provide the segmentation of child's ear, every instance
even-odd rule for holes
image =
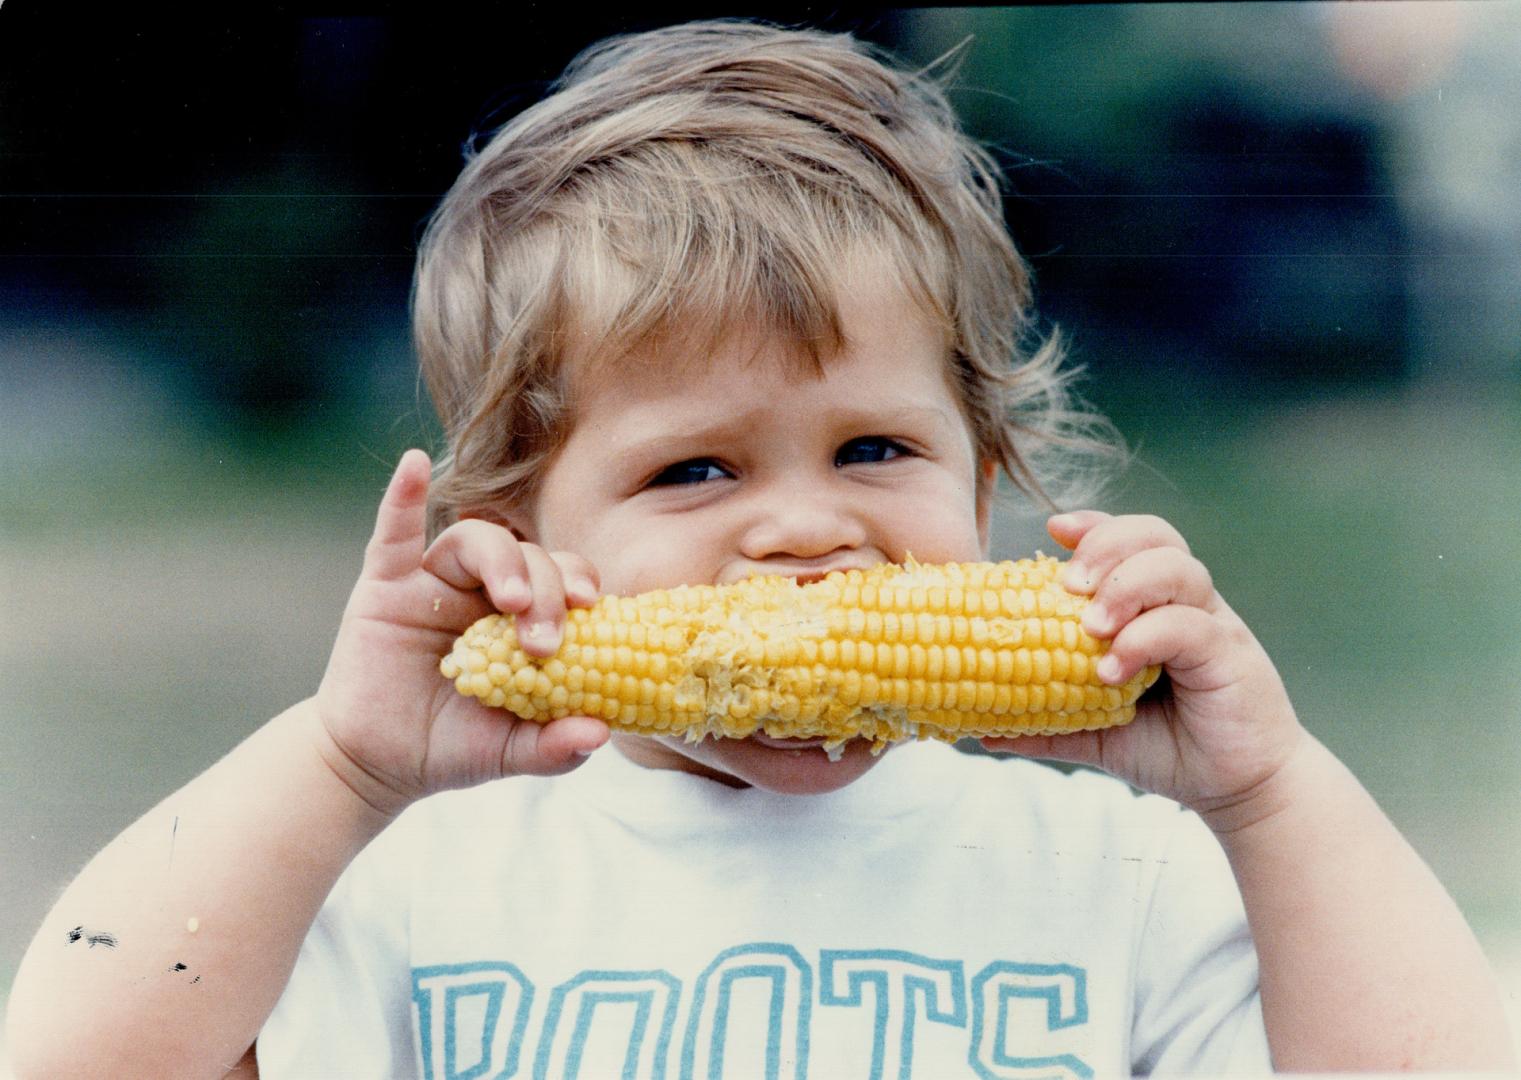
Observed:
[[[997,465],[992,459],[985,459],[979,463],[975,499],[975,517],[979,543],[985,559],[990,551],[990,530],[992,505],[997,485]]]

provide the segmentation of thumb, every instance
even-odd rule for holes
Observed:
[[[602,720],[581,716],[569,716],[542,724],[530,721],[520,721],[514,724],[506,739],[501,756],[501,775],[505,777],[517,775],[551,776],[564,774],[579,766],[590,754],[608,741],[611,731]]]

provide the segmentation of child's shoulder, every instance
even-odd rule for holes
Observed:
[[[1058,767],[1045,762],[997,756],[929,743],[923,744],[914,766],[927,782],[959,792],[960,798],[994,802],[1011,809],[1049,816],[1054,820],[1075,823],[1112,819],[1135,824],[1163,825],[1189,813],[1171,799],[1139,791],[1104,773],[1081,767]]]

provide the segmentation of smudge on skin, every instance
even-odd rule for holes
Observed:
[[[187,965],[181,962],[176,962],[169,970],[173,972],[179,972],[187,970]]]
[[[118,944],[118,939],[110,933],[88,931],[82,926],[78,926],[68,931],[66,944],[70,945],[82,940],[86,941],[90,948],[100,945],[109,948],[115,948]]]
[[[118,939],[110,933],[88,931],[82,926],[77,926],[68,932],[66,944],[70,945],[84,939],[91,948],[99,945],[109,948],[115,948],[118,944]]]

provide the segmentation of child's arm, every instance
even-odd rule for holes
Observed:
[[[1114,730],[988,742],[995,748],[1095,765],[1142,788],[1172,797],[1200,813],[1217,835],[1234,869],[1259,955],[1263,1013],[1277,1070],[1514,1069],[1498,988],[1477,943],[1452,900],[1350,772],[1300,726],[1276,670],[1252,634],[1213,588],[1209,573],[1170,526],[1158,519],[1083,512],[1051,519],[1052,537],[1074,551],[1067,587],[1095,596],[1083,620],[1089,631],[1112,642],[1099,674],[1117,684],[1148,664],[1164,664],[1170,692],[1144,701],[1134,724]]]
[[[608,736],[601,721],[572,717],[541,728],[461,697],[437,672],[437,661],[463,626],[498,605],[549,627],[536,651],[554,651],[567,598],[588,604],[596,593],[595,575],[583,562],[519,544],[501,527],[466,521],[424,549],[424,510],[429,468],[425,455],[412,451],[402,461],[388,488],[319,693],[268,723],[220,761],[124,831],[83,870],[48,915],[24,960],[12,991],[8,1019],[9,1051],[17,1076],[220,1077],[245,1055],[285,985],[303,939],[332,885],[351,859],[403,808],[428,793],[518,773],[552,774],[569,770]]]

